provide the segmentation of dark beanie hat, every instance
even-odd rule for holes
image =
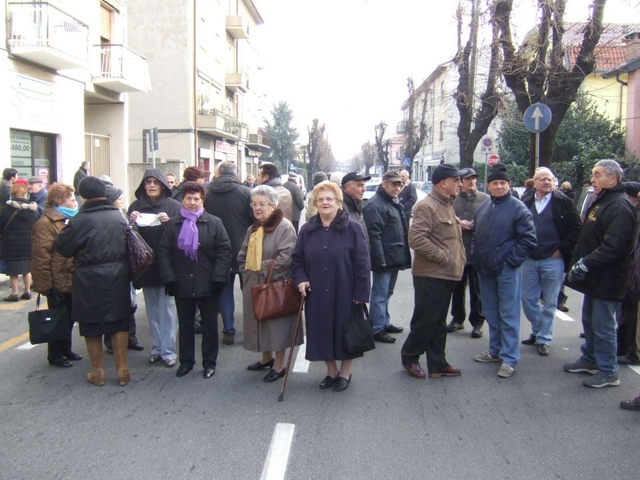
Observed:
[[[505,164],[499,163],[490,168],[488,173],[487,180],[487,184],[495,180],[504,180],[510,183],[510,179]]]
[[[106,197],[109,203],[113,204],[118,198],[122,195],[123,191],[112,186],[108,185],[106,187]]]
[[[623,184],[625,188],[625,192],[628,196],[637,197],[640,192],[640,182],[631,181],[629,182],[624,182]]]
[[[106,186],[100,179],[91,176],[87,176],[80,181],[78,185],[78,191],[79,195],[85,199],[89,200],[95,198],[106,197]]]
[[[431,181],[433,185],[435,185],[446,179],[450,177],[460,177],[463,172],[460,171],[452,165],[448,164],[441,164],[436,167],[432,173]]]

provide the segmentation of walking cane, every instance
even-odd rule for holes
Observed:
[[[291,346],[288,358],[284,380],[281,391],[279,396],[278,401],[283,401],[285,391],[288,377],[290,370],[290,366],[297,336],[302,314],[303,306],[305,302],[305,296],[303,296],[300,303],[299,310],[297,316],[295,328]]]

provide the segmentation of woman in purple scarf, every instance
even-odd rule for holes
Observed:
[[[157,253],[161,278],[166,287],[167,294],[175,297],[179,328],[179,359],[180,365],[176,373],[176,377],[182,377],[191,371],[195,364],[195,343],[194,322],[196,305],[202,314],[202,361],[204,378],[209,378],[215,374],[218,351],[218,336],[217,319],[219,311],[220,297],[231,268],[231,244],[220,219],[205,212],[203,207],[205,188],[197,182],[185,182],[182,191],[182,207],[179,215],[170,219],[165,230]]]

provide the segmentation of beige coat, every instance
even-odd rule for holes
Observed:
[[[292,254],[296,245],[297,237],[294,227],[284,216],[279,208],[263,224],[265,231],[262,249],[262,272],[245,271],[246,257],[251,231],[259,226],[257,222],[248,230],[238,255],[238,262],[243,281],[243,330],[244,334],[243,343],[245,349],[256,352],[281,351],[291,346],[296,320],[296,315],[257,322],[255,318],[252,304],[251,287],[265,282],[271,259],[275,259],[274,271],[272,280],[276,280],[286,277],[291,277],[291,270]],[[303,327],[301,322],[295,344],[300,346],[303,342]]]
[[[47,206],[31,232],[32,255],[31,260],[32,286],[33,290],[41,293],[55,289],[62,293],[71,294],[73,274],[75,269],[73,259],[64,257],[53,251],[53,244],[57,236],[67,223],[65,217],[52,207]]]
[[[415,251],[412,272],[415,276],[436,278],[457,281],[461,279],[466,260],[465,251],[462,236],[460,221],[456,216],[453,206],[454,199],[440,191],[436,185],[433,189],[415,208],[414,214],[409,233],[409,246]]]

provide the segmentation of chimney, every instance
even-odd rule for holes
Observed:
[[[626,46],[625,55],[625,60],[629,61],[640,57],[640,32],[632,32],[625,36],[624,38]]]

